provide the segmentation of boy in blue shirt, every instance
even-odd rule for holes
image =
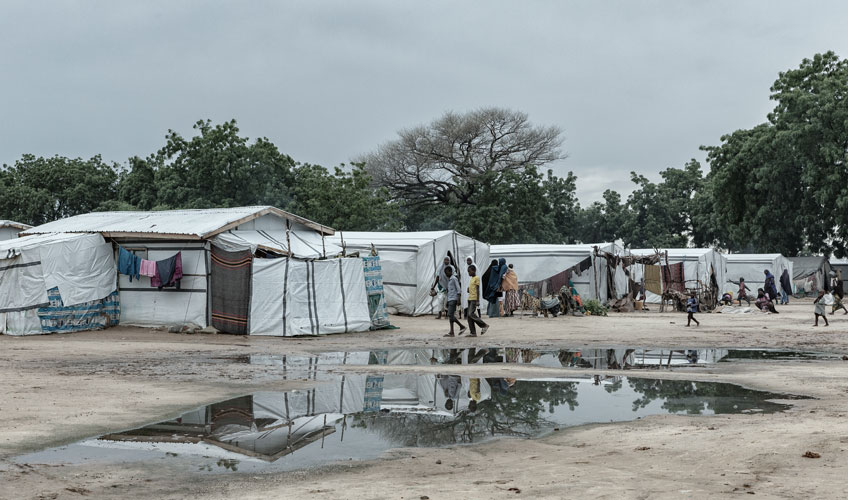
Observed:
[[[695,292],[691,292],[690,297],[687,301],[687,311],[688,315],[687,322],[687,327],[691,325],[691,321],[695,321],[696,325],[699,326],[700,324],[698,320],[694,318],[694,313],[698,312],[698,302]]]

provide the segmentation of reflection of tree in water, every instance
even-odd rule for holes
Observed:
[[[660,399],[664,400],[662,408],[672,413],[700,414],[705,410],[710,410],[715,413],[735,413],[756,408],[768,412],[780,411],[788,407],[784,405],[765,401],[767,399],[780,398],[780,395],[766,392],[749,390],[737,385],[724,383],[629,378],[628,382],[631,388],[643,396],[633,402],[633,411],[644,408],[654,401]]]
[[[488,437],[499,436],[529,437],[538,434],[541,429],[555,424],[545,418],[546,414],[553,411],[555,407],[567,404],[572,411],[577,405],[577,384],[573,382],[532,382],[518,381],[505,395],[493,390],[492,398],[478,403],[476,412],[463,411],[454,417],[396,412],[388,414],[372,414],[362,413],[355,416],[354,426],[370,429],[376,432],[384,439],[391,441],[399,446],[438,446],[456,443],[466,443],[479,441]]]
[[[623,377],[615,377],[612,382],[603,386],[606,392],[611,394],[621,389],[623,385]]]

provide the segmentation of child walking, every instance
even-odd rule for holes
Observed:
[[[460,295],[460,284],[456,275],[454,274],[452,266],[446,266],[444,272],[448,279],[447,296],[447,312],[450,325],[450,332],[444,336],[447,337],[454,337],[454,323],[460,327],[458,334],[461,335],[465,332],[466,328],[455,316]]]
[[[476,266],[472,264],[468,266],[468,273],[471,278],[469,283],[468,292],[468,298],[469,302],[467,318],[470,330],[470,336],[477,337],[475,325],[481,327],[480,335],[484,334],[488,331],[489,325],[482,320],[479,316],[478,310],[479,298],[479,291],[481,282],[480,278],[476,275]]]
[[[691,326],[691,321],[695,321],[696,325],[699,326],[700,324],[698,320],[694,318],[694,314],[698,311],[698,300],[695,292],[691,292],[690,297],[687,301],[687,311],[688,315],[687,320],[687,327]]]
[[[814,302],[815,306],[814,314],[815,316],[815,322],[813,326],[818,326],[819,316],[825,321],[825,326],[830,326],[826,317],[825,304],[824,296],[825,294],[824,290],[820,290],[817,297]]]

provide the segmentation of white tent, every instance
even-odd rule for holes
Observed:
[[[698,286],[709,288],[713,272],[717,286],[721,291],[727,278],[727,261],[726,256],[712,249],[688,248],[658,249],[662,255],[660,265],[684,263],[684,275],[685,287],[694,288]],[[644,266],[638,264],[634,266],[634,279],[638,284],[644,275]],[[633,249],[626,252],[632,255],[655,255],[654,249]],[[660,303],[661,297],[651,292],[646,292],[646,301],[650,303]],[[668,260],[666,263],[664,252],[667,252]]]
[[[259,248],[296,258],[313,259],[336,255],[342,250],[328,241],[325,236],[333,233],[333,229],[270,206],[239,207],[183,210],[98,212],[78,215],[26,230],[23,234],[44,234],[56,232],[95,235],[102,241],[104,237],[140,258],[154,261],[167,259],[180,252],[182,265],[182,277],[179,287],[153,287],[150,278],[143,276],[138,279],[121,274],[118,278],[118,289],[121,296],[121,323],[141,326],[184,325],[191,324],[202,327],[212,324],[211,307],[216,268],[211,262],[211,248],[213,244],[227,250],[249,249],[253,253]],[[333,292],[335,300],[340,290],[329,284],[329,274],[318,283],[310,272],[310,304],[314,304],[316,294],[324,305],[332,300],[321,295]],[[359,313],[348,312],[349,326],[357,324]],[[329,329],[345,331],[343,313],[337,324]],[[276,298],[282,298],[283,291],[281,280],[274,292]],[[341,278],[337,264],[334,269],[336,283]],[[302,285],[300,289],[306,304],[306,286]],[[336,317],[335,313],[324,312],[324,318]],[[313,312],[321,313],[320,306],[313,306]],[[305,314],[307,324],[309,317],[305,310],[294,314]],[[357,260],[361,273],[362,263]]]
[[[793,264],[793,283],[796,291],[802,290],[807,293],[811,293],[815,294],[818,290],[829,290],[830,286],[830,273],[832,270],[829,260],[822,256],[802,256],[789,258]]]
[[[98,234],[79,234],[51,233],[13,239],[0,242],[0,333],[15,335],[41,334],[67,308],[106,299],[116,288],[116,268],[111,246]],[[76,322],[77,318],[72,318],[75,324],[62,325],[61,332],[67,328],[83,326],[83,322]]]
[[[361,258],[344,258],[308,261],[287,258],[269,259],[255,258],[253,262],[249,329],[251,335],[284,336],[324,334],[368,331],[371,325],[363,264]]]
[[[578,264],[590,257],[592,266],[582,273],[572,275],[572,280],[576,289],[583,299],[597,299],[604,303],[608,300],[609,296],[606,278],[607,268],[606,259],[595,257],[594,250],[596,246],[601,250],[611,253],[616,253],[616,246],[612,243],[573,245],[537,244],[493,245],[491,249],[491,259],[504,258],[508,264],[512,264],[521,284],[531,283],[547,279]]]
[[[295,226],[288,231],[284,230],[246,230],[232,231],[219,234],[212,240],[215,245],[225,249],[237,249],[250,248],[253,253],[258,249],[268,250],[286,255],[291,251],[291,256],[304,259],[312,259],[337,256],[342,252],[341,247],[323,238],[321,234],[303,226]]]
[[[24,224],[8,220],[0,220],[0,241],[5,240],[17,238],[20,232],[30,228],[31,226]]]
[[[735,296],[738,289],[738,281],[740,277],[744,279],[748,287],[753,291],[763,287],[765,282],[764,270],[769,270],[775,277],[775,285],[780,291],[780,279],[784,270],[788,270],[791,281],[793,274],[793,262],[781,254],[726,254],[727,264],[727,281],[721,292],[730,292]],[[732,279],[737,284],[731,283]]]
[[[386,305],[390,312],[411,315],[434,314],[438,312],[438,300],[429,295],[430,288],[434,282],[437,270],[449,250],[460,267],[462,282],[462,290],[465,290],[468,280],[465,264],[466,258],[471,257],[477,265],[479,274],[488,266],[489,254],[489,245],[462,235],[454,231],[433,231],[431,232],[338,232],[327,240],[343,247],[348,254],[355,251],[368,252],[374,244],[381,258]],[[467,296],[463,291],[463,304],[467,304]]]

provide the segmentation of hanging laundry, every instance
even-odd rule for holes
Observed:
[[[142,259],[140,265],[140,275],[145,276],[152,278],[156,276],[156,263],[157,262],[145,259]]]
[[[156,261],[156,275],[151,280],[151,286],[159,288],[168,287],[175,285],[178,290],[180,287],[180,281],[183,276],[181,258],[181,252],[177,252],[175,255],[167,259]]]
[[[140,273],[139,275],[141,259],[137,256],[122,247],[119,247],[118,266],[118,272],[129,276],[130,282],[134,276],[138,280],[140,277]]]

